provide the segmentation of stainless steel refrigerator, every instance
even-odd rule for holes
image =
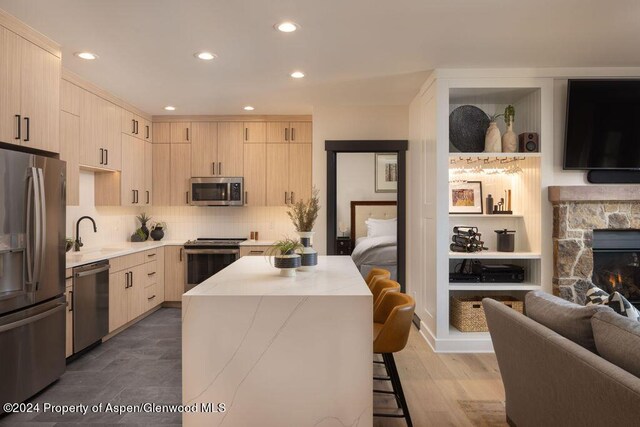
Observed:
[[[56,159],[0,148],[0,404],[23,401],[58,379],[65,369],[65,300],[64,296],[65,248],[65,187],[66,163]]]

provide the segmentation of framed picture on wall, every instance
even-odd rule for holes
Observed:
[[[398,173],[398,162],[396,153],[375,153],[375,193],[397,193]]]
[[[479,181],[467,181],[463,182],[449,183],[449,214],[483,214],[483,206],[482,183]]]

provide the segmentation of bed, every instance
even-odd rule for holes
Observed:
[[[384,232],[379,235],[369,236],[366,221],[370,219],[377,220],[391,220],[397,218],[397,201],[351,201],[351,218],[350,223],[351,237],[354,247],[351,256],[364,278],[372,268],[383,268],[390,271],[392,279],[397,279],[397,233]],[[397,227],[397,220],[394,226]]]

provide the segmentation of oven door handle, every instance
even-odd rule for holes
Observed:
[[[239,254],[239,249],[185,249],[185,254],[189,255],[192,254]]]

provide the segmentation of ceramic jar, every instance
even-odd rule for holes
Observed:
[[[491,121],[485,135],[485,147],[484,152],[490,153],[491,152],[501,152],[502,148],[501,133],[495,121]]]

